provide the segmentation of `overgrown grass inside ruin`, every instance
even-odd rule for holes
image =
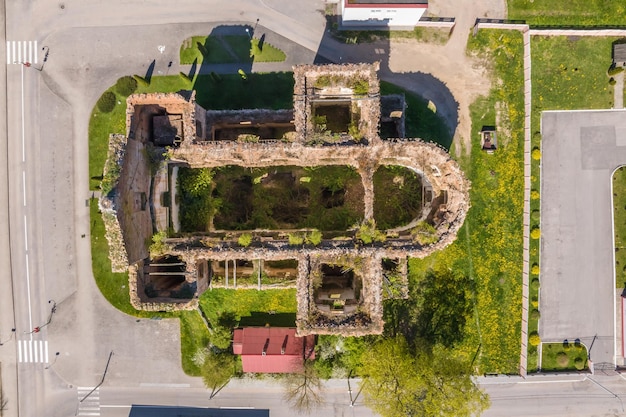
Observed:
[[[218,230],[289,229],[312,228],[327,231],[346,230],[363,218],[364,208],[364,190],[360,175],[353,168],[345,166],[324,166],[308,168],[294,166],[254,168],[228,166],[215,169],[209,176],[213,178],[210,184],[199,173],[209,170],[183,168],[179,171],[181,226],[183,232],[206,232],[210,223]]]
[[[295,323],[297,307],[296,289],[283,289],[259,291],[255,289],[222,289],[216,288],[204,293],[200,298],[200,307],[211,324],[216,325],[220,316],[227,312],[234,313],[239,326],[263,326],[267,325],[279,327],[295,327]]]
[[[422,197],[422,180],[420,175],[413,171],[407,168],[398,166],[380,166],[373,175],[374,189],[374,216],[378,228],[382,230],[389,229],[407,224],[416,218],[420,216],[423,206]]]

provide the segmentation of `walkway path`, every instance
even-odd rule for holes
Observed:
[[[612,77],[615,79],[616,83],[614,86],[614,103],[613,108],[618,109],[624,108],[624,72],[620,72],[620,73]]]

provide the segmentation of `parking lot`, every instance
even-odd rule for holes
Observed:
[[[579,339],[590,348],[590,356],[597,368],[603,364],[615,364],[615,294],[614,274],[611,185],[612,171],[626,162],[626,112],[622,110],[599,110],[595,111],[563,111],[545,112],[542,117],[541,230],[541,246],[540,335],[543,342],[548,342]]]

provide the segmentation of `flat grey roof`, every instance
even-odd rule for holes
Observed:
[[[348,4],[355,4],[364,5],[368,4],[379,5],[385,5],[403,4],[401,5],[410,4],[428,4],[428,0],[348,0]]]

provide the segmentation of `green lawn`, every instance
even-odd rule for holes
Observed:
[[[261,44],[261,48],[259,48],[259,39],[254,38],[252,41],[252,45],[250,53],[252,55],[255,62],[280,62],[285,61],[286,57],[285,53],[281,50],[275,47],[270,44],[264,42]]]
[[[532,70],[531,74],[532,80],[531,148],[541,148],[540,120],[542,111],[549,110],[593,109],[613,107],[613,87],[608,84],[609,77],[605,74],[611,63],[611,44],[617,38],[577,37],[553,37],[533,36],[531,46]],[[540,191],[540,160],[532,160],[531,171],[531,190]],[[529,251],[530,255],[529,263],[531,267],[536,264],[540,269],[539,248],[540,240],[530,239]],[[528,371],[536,370],[538,363],[537,349],[529,346]],[[529,295],[530,301],[529,311],[539,308],[538,301],[539,289],[531,286]],[[529,318],[528,327],[529,333],[538,330],[538,319]],[[540,199],[531,199],[531,213],[540,211]],[[531,215],[531,229],[540,226],[539,213]],[[530,280],[534,279],[538,275],[531,275]]]
[[[542,345],[542,363],[541,370],[545,372],[556,371],[574,371],[587,369],[587,351],[584,345],[572,343],[546,343]]]
[[[381,80],[380,85],[381,94],[385,95],[390,94],[404,94],[406,99],[407,104],[406,119],[405,123],[406,129],[406,136],[410,138],[420,138],[424,140],[437,143],[448,149],[452,142],[452,136],[448,128],[442,118],[428,108],[428,102],[422,98],[395,85]]]
[[[532,25],[539,26],[543,25],[558,26],[594,26],[603,25],[626,26],[626,3],[620,0],[539,0],[507,0],[508,14],[508,19],[521,19]]]
[[[283,51],[267,43],[263,42],[259,49],[259,39],[255,38],[251,40],[247,35],[243,36],[239,35],[228,35],[224,36],[194,36],[185,40],[181,46],[180,51],[180,64],[193,64],[194,62],[198,65],[205,64],[238,63],[249,63],[253,61],[262,62],[280,62],[284,61],[286,57]],[[203,48],[198,48],[198,43],[203,44]],[[200,51],[204,49],[205,55]]]
[[[224,312],[233,312],[241,323],[248,325],[262,325],[269,324],[273,326],[291,327],[295,325],[295,314],[297,309],[296,298],[296,289],[269,290],[259,291],[255,289],[241,289],[237,290],[227,289],[211,289],[200,296],[200,307],[211,323],[216,323],[219,316]]]
[[[468,46],[469,50],[479,54],[492,63],[494,83],[489,96],[479,98],[470,108],[472,120],[472,149],[469,157],[465,157],[459,162],[472,184],[470,196],[472,206],[455,242],[448,247],[424,259],[411,259],[410,264],[411,285],[417,286],[426,275],[429,268],[450,269],[457,275],[467,276],[472,284],[466,290],[472,305],[471,314],[466,318],[464,333],[455,350],[471,359],[478,352],[474,364],[476,372],[517,373],[519,364],[521,319],[523,180],[523,42],[521,33],[510,31],[481,30],[476,37],[471,37]],[[498,149],[492,156],[480,150],[479,131],[483,125],[495,125],[497,104],[501,110],[498,128]]]
[[[294,82],[292,72],[279,72],[277,73],[255,73],[247,74],[247,80],[243,80],[238,74],[220,75],[218,82],[209,76],[200,76],[196,78],[193,89],[197,91],[197,103],[207,109],[251,109],[255,108],[272,109],[286,109],[293,108],[293,92]]]
[[[613,178],[613,200],[614,212],[613,217],[615,232],[615,251],[616,285],[619,288],[626,288],[626,167],[621,167],[615,171]]]
[[[236,57],[232,55],[224,44],[220,37],[212,36],[193,36],[193,37],[186,39],[181,46],[180,51],[180,64],[193,64],[194,62],[198,65],[205,63],[217,64],[222,63],[230,63],[237,62]],[[202,44],[208,53],[205,57],[197,46],[197,43]]]

